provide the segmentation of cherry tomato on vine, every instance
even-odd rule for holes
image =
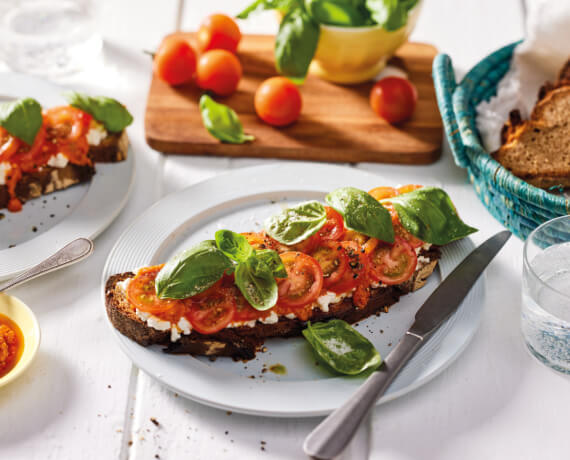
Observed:
[[[381,79],[374,85],[370,93],[370,104],[373,110],[381,117],[390,123],[398,123],[408,119],[413,115],[417,100],[417,91],[413,84],[406,79],[392,76]]]
[[[207,17],[201,24],[197,34],[198,48],[202,52],[214,49],[224,49],[233,53],[237,51],[238,45],[241,39],[241,33],[239,28],[235,21],[227,15],[221,14],[214,14]]]

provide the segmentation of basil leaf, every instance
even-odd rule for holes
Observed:
[[[305,0],[305,7],[308,12],[315,21],[321,24],[344,26],[361,26],[365,24],[366,18],[349,2],[341,0]]]
[[[200,97],[199,107],[204,125],[210,134],[214,137],[223,142],[241,144],[249,141],[253,141],[255,137],[251,135],[244,134],[242,125],[235,111],[226,105],[215,102],[209,95],[205,94]]]
[[[232,273],[234,266],[232,261],[217,248],[215,241],[211,240],[206,240],[179,254],[169,260],[159,272],[155,281],[156,292],[159,298],[168,298],[181,299],[190,297],[206,290],[222,277],[224,273]]]
[[[217,247],[228,257],[238,262],[244,261],[254,254],[254,251],[245,236],[228,230],[218,230],[215,234],[215,239]]]
[[[237,267],[235,273],[235,283],[251,306],[258,310],[263,311],[271,308],[277,303],[278,293],[278,288],[271,269],[264,261],[256,257],[252,257],[244,262],[240,262]]]
[[[439,245],[444,245],[477,231],[478,230],[465,224],[459,217],[451,200],[445,191],[439,188],[431,187],[424,187],[414,191],[381,201],[392,203],[398,214],[401,223],[405,229],[418,238],[428,243]]]
[[[265,230],[274,239],[283,244],[290,245],[298,243],[306,239],[315,233],[323,226],[326,221],[326,210],[324,206],[317,201],[308,201],[286,209],[279,213],[268,218],[265,222]]]
[[[11,134],[31,146],[43,122],[41,105],[35,99],[29,98],[25,98],[14,101],[2,103],[0,105],[0,125]]]
[[[398,0],[366,0],[366,7],[370,12],[372,19],[377,23],[389,31],[394,31],[404,26],[407,22],[407,8],[408,2],[402,2]]]
[[[70,105],[86,112],[93,116],[95,120],[103,124],[105,128],[108,132],[120,132],[133,122],[133,117],[123,104],[112,98],[101,96],[91,96],[72,91],[63,93]]]
[[[271,270],[274,277],[279,278],[287,278],[288,276],[286,269],[279,255],[276,251],[269,249],[263,249],[261,250],[256,250],[254,257],[264,262]]]
[[[294,8],[285,15],[280,25],[279,29],[275,42],[275,52],[276,67],[278,72],[293,79],[295,82],[302,83],[308,71],[309,65],[316,51],[320,30],[319,25],[307,14],[303,8]]]
[[[304,336],[320,358],[337,372],[350,375],[356,375],[367,369],[376,368],[382,363],[382,358],[371,342],[343,320],[334,319],[325,323],[307,324],[307,328],[302,331]]]
[[[256,0],[235,16],[239,19],[247,19],[250,14],[256,13],[261,11],[274,9],[279,10],[285,12],[297,5],[297,0]]]
[[[369,194],[363,191],[353,187],[343,187],[335,190],[327,195],[325,200],[330,206],[343,215],[346,227],[353,230],[389,243],[394,242],[394,229],[389,211]]]

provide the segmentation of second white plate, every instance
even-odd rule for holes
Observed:
[[[135,270],[142,266],[163,262],[179,251],[212,236],[217,229],[226,228],[236,231],[260,231],[264,219],[288,204],[309,199],[323,199],[326,193],[340,186],[353,186],[367,190],[378,185],[392,185],[388,179],[350,168],[309,163],[303,164],[295,163],[240,169],[211,179],[169,196],[157,203],[131,225],[120,238],[110,254],[103,272],[103,283],[112,274]],[[226,357],[211,361],[206,358],[164,354],[158,346],[144,348],[114,330],[113,334],[124,351],[136,365],[178,393],[205,404],[238,412],[269,416],[292,417],[315,416],[329,413],[345,401],[363,381],[363,377],[343,377],[333,376],[317,365],[309,347],[303,338],[266,340],[267,350],[248,362],[235,362]],[[427,382],[453,361],[469,342],[479,323],[484,290],[481,279],[474,287],[458,310],[432,337],[404,368],[380,402],[396,398]],[[368,318],[357,325],[357,329],[371,340],[382,355],[386,356],[411,324],[416,311],[439,283],[474,247],[470,239],[463,239],[444,248],[438,271],[434,273],[425,287],[415,293],[405,296],[385,314]],[[277,364],[286,368],[286,375],[275,374],[271,371]]]

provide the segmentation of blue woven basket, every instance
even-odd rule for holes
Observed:
[[[482,145],[476,123],[476,107],[481,101],[489,99],[496,94],[497,85],[509,68],[512,54],[518,42],[502,48],[489,55],[470,70],[470,71],[457,86],[451,60],[446,54],[441,54],[436,57],[433,64],[433,74],[437,98],[447,137],[457,165],[467,169],[469,177],[478,196],[494,217],[521,239],[525,239],[532,230],[542,223],[555,217],[570,214],[570,201],[561,196],[554,195],[531,185],[516,177],[492,158]]]

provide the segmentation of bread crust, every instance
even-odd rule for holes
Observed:
[[[138,317],[131,307],[122,290],[116,284],[136,275],[130,272],[111,276],[106,282],[105,291],[105,301],[107,314],[114,327],[124,335],[143,346],[156,344],[166,346],[164,352],[211,356],[227,356],[237,359],[249,360],[253,358],[267,338],[299,336],[306,325],[305,321],[280,317],[276,324],[267,324],[259,322],[253,327],[244,326],[224,329],[214,334],[205,335],[192,330],[190,334],[181,336],[177,342],[170,341],[170,330],[159,331],[150,327]],[[441,253],[436,246],[420,254],[430,258],[430,262],[415,273],[414,277],[401,285],[375,289],[371,289],[371,296],[367,305],[360,309],[353,306],[351,298],[346,298],[342,301],[329,306],[329,312],[315,309],[310,320],[314,322],[329,320],[335,318],[342,319],[350,323],[354,323],[375,314],[379,314],[398,301],[401,296],[423,287],[436,266]]]

